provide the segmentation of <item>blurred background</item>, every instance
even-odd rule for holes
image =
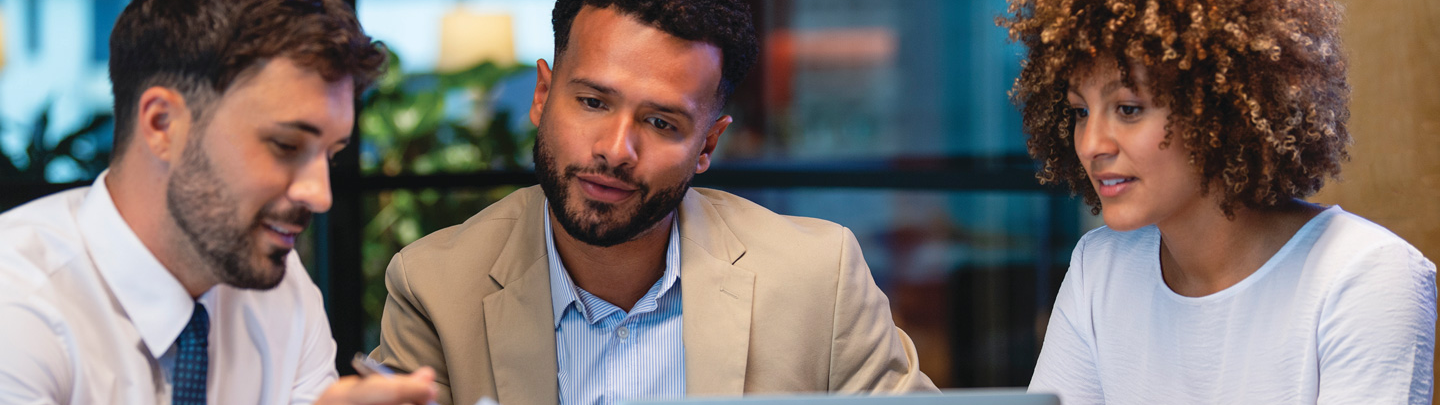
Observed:
[[[1028,382],[1053,298],[1076,240],[1102,222],[1063,189],[1039,186],[1007,91],[1019,68],[1020,49],[992,22],[1006,7],[1003,0],[750,0],[761,36],[761,60],[727,107],[737,121],[721,139],[712,170],[696,177],[696,185],[735,192],[780,213],[823,218],[852,228],[878,283],[890,297],[896,320],[915,340],[923,369],[941,387],[1022,386]],[[458,223],[516,189],[534,184],[530,152],[536,132],[527,119],[536,59],[552,59],[551,0],[353,0],[363,27],[393,51],[392,69],[357,105],[358,145],[342,153],[332,174],[336,204],[302,236],[299,251],[324,295],[340,354],[374,348],[385,295],[382,274],[392,254],[421,236]],[[1313,201],[1340,204],[1399,233],[1433,259],[1440,256],[1440,69],[1440,6],[1428,0],[1351,1],[1344,36],[1350,53],[1354,147],[1342,182],[1330,185]],[[107,166],[113,128],[106,62],[108,33],[127,0],[2,0],[0,12],[0,211],[62,189],[85,185]]]

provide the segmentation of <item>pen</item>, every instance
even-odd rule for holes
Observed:
[[[363,353],[356,353],[352,360],[351,365],[361,376],[366,377],[373,375],[390,376],[395,375],[395,372],[381,363],[371,359]],[[437,405],[435,401],[430,401],[426,405]]]
[[[354,369],[362,376],[378,375],[391,376],[395,374],[394,371],[380,363],[371,359],[363,353],[356,353],[353,358],[351,364]]]

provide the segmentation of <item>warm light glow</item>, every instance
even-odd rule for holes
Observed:
[[[6,61],[5,58],[5,44],[4,27],[5,17],[3,13],[0,13],[0,70],[3,70]]]
[[[460,6],[443,16],[441,24],[441,42],[437,70],[444,72],[460,71],[488,61],[504,66],[513,65],[516,59],[511,16],[503,14],[474,13]]]

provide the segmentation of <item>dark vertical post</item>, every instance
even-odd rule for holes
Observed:
[[[331,175],[333,199],[331,210],[318,221],[324,232],[317,236],[318,277],[325,295],[325,303],[331,326],[331,331],[337,345],[336,366],[341,375],[355,374],[348,361],[354,354],[364,349],[364,330],[368,319],[363,308],[364,278],[361,266],[362,231],[364,222],[361,212],[360,172],[359,155],[360,134],[358,123],[352,131],[351,145],[335,157]],[[359,118],[360,106],[357,100],[355,117]],[[356,0],[346,0],[353,8]]]
[[[337,369],[342,375],[354,373],[348,363],[354,353],[363,350],[365,326],[368,320],[363,307],[364,278],[361,266],[362,231],[364,220],[361,213],[360,171],[358,156],[358,141],[354,145],[336,156],[332,177],[333,204],[331,210],[320,219],[318,225],[323,225],[324,233],[317,236],[317,257],[322,257],[318,274],[323,283],[322,288],[326,293],[325,299],[333,336],[337,346]]]

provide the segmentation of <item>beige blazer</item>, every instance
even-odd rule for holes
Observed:
[[[876,286],[852,232],[829,221],[779,215],[745,199],[713,189],[689,190],[679,209],[684,353],[687,395],[726,395],[810,391],[871,392],[936,391],[934,384],[919,369],[912,340],[893,323],[887,299]],[[558,403],[556,344],[543,225],[543,193],[537,186],[519,190],[462,223],[428,235],[395,254],[386,272],[388,295],[381,323],[381,341],[370,357],[404,372],[428,365],[436,369],[440,403],[469,405],[486,395],[506,405],[549,405]]]

